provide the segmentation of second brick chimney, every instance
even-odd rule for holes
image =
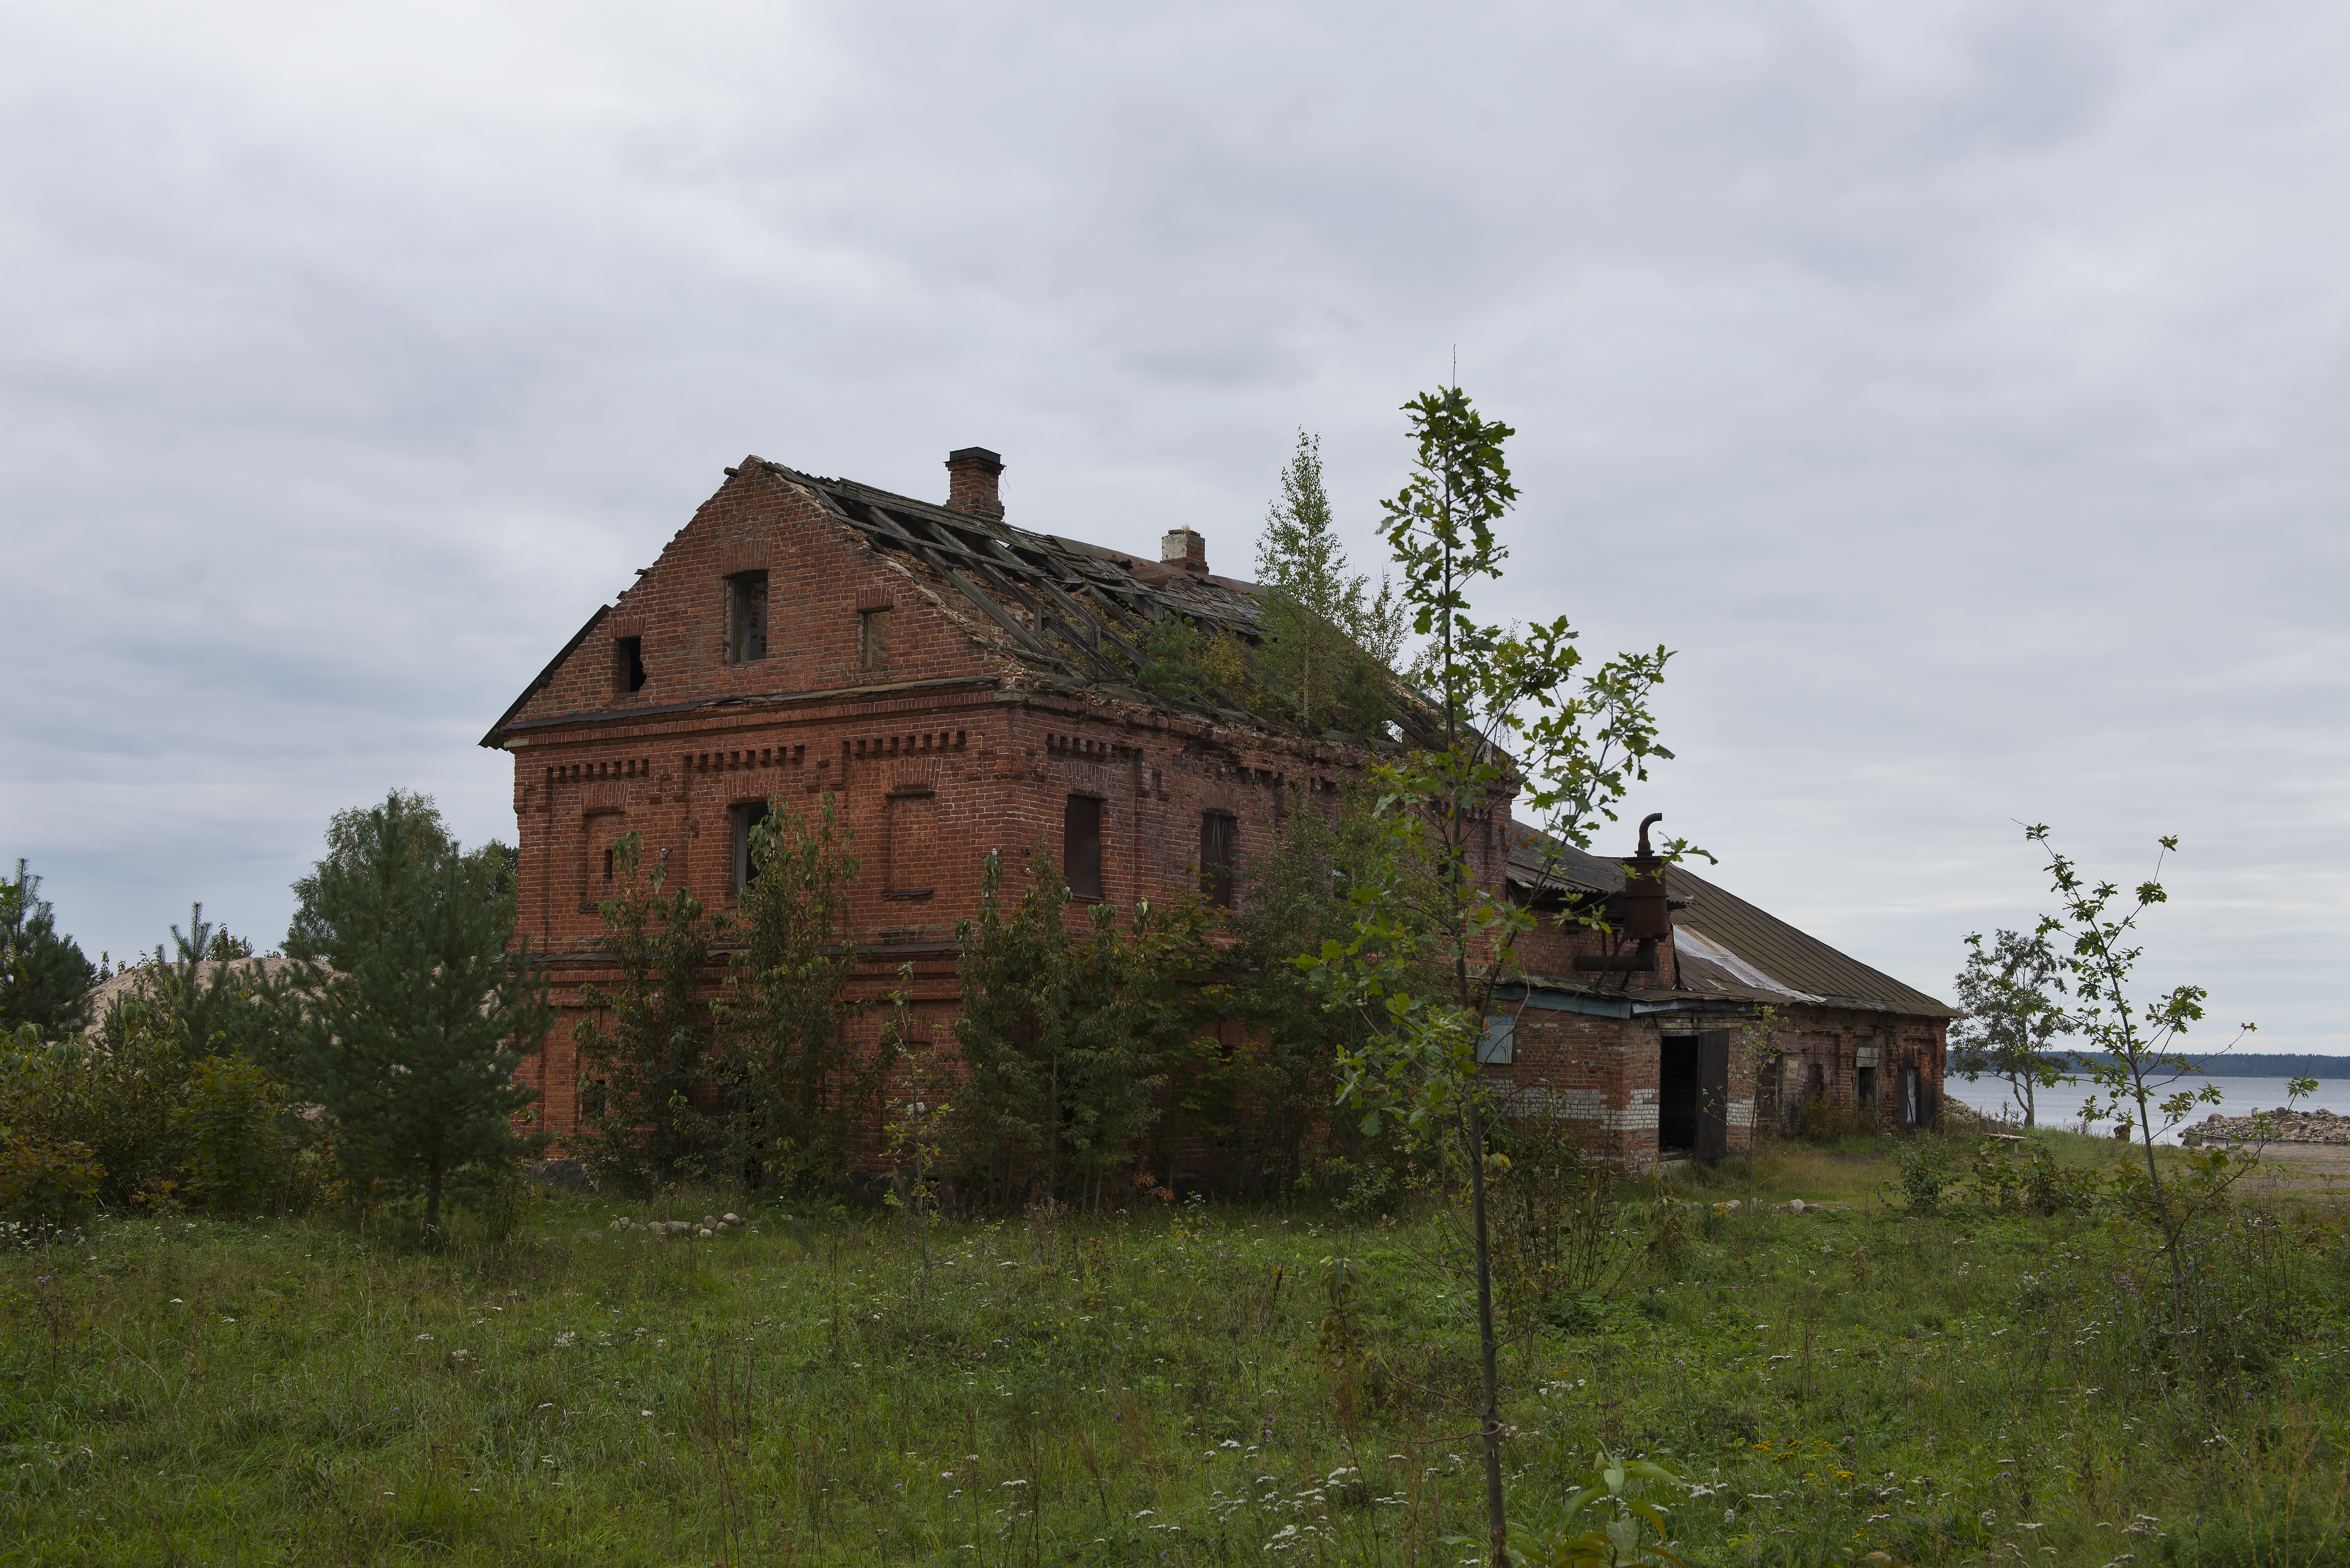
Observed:
[[[1166,532],[1162,538],[1161,564],[1203,576],[1207,573],[1204,537],[1187,527]]]
[[[975,446],[951,451],[944,464],[950,471],[950,493],[946,504],[949,509],[999,520],[1005,513],[999,496],[999,477],[1004,467],[999,453]]]

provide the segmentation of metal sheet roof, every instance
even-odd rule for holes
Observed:
[[[1827,945],[1681,866],[1666,868],[1668,899],[1675,927],[1679,993],[1737,999],[1762,1003],[1801,1002],[1931,1017],[1955,1017],[1957,1010]],[[1624,889],[1623,863],[1545,841],[1536,830],[1513,823],[1509,867],[1513,882],[1527,891],[1608,895]],[[1654,1000],[1660,992],[1632,993]]]
[[[1668,894],[1687,897],[1689,904],[1671,915],[1679,932],[1697,940],[1678,942],[1682,990],[1773,993],[1781,998],[1932,1017],[1956,1017],[1955,1008],[1865,964],[1678,865],[1666,867]]]

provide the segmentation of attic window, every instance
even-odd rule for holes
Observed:
[[[740,663],[762,660],[767,656],[768,634],[768,574],[763,570],[734,574],[726,578],[726,626],[728,662]]]
[[[1065,809],[1065,849],[1063,867],[1067,887],[1072,897],[1097,899],[1103,898],[1102,875],[1102,801],[1094,795],[1068,795]]]
[[[886,607],[859,610],[858,615],[858,668],[867,671],[887,670],[889,661],[889,633],[891,611]]]
[[[642,639],[639,637],[621,637],[614,639],[614,682],[616,692],[631,693],[640,691],[646,684],[647,677],[642,657]]]
[[[1233,907],[1233,869],[1237,819],[1232,813],[1210,810],[1201,818],[1199,865],[1201,892],[1214,908],[1228,909]]]

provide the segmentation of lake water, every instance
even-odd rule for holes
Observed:
[[[2287,1080],[2281,1077],[2241,1077],[2210,1074],[2191,1076],[2179,1086],[2199,1089],[2206,1085],[2220,1089],[2224,1097],[2219,1106],[2198,1106],[2186,1123],[2158,1140],[2176,1144],[2179,1133],[2214,1113],[2233,1116],[2276,1109],[2287,1104]],[[1987,1077],[1971,1083],[1953,1075],[1945,1085],[1950,1096],[1988,1115],[2010,1114],[2021,1119],[2007,1085]],[[2038,1091],[2039,1121],[2051,1127],[2068,1127],[2075,1126],[2080,1107],[2091,1086],[2085,1081]],[[2317,1093],[2292,1102],[2296,1110],[2329,1109],[2340,1115],[2350,1115],[2350,1059],[2345,1059],[2341,1076],[2320,1075]],[[2111,1121],[2100,1124],[2100,1130],[2110,1131]]]

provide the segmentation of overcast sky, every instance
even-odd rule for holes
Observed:
[[[2314,3],[1384,5],[263,6],[204,5],[17,4],[0,10],[0,481],[11,678],[0,684],[0,852],[25,857],[91,955],[154,945],[191,903],[273,944],[329,813],[400,785],[432,793],[463,838],[513,837],[509,760],[474,743],[517,691],[746,453],[940,499],[948,449],[996,448],[1014,522],[1139,551],[1176,524],[1205,534],[1212,568],[1242,575],[1295,432],[1317,430],[1357,564],[1377,569],[1376,502],[1403,477],[1403,400],[1449,374],[1518,431],[1510,574],[1485,599],[1499,615],[1572,615],[1594,649],[1675,648],[1661,717],[1677,760],[1633,801],[1719,854],[1721,883],[1909,982],[1947,996],[1967,931],[2028,921],[2048,900],[2019,821],[2047,821],[2093,869],[2136,880],[2165,832],[2185,838],[2149,939],[2148,978],[2209,985],[2217,1025],[2259,1021],[2257,1048],[2350,1052],[2344,980],[2350,358],[2350,11]]]

